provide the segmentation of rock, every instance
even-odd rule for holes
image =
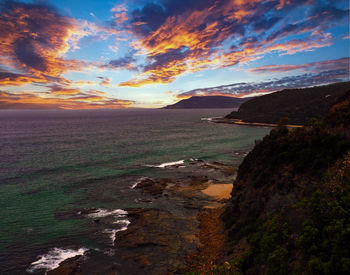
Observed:
[[[79,275],[83,274],[81,272],[80,266],[82,262],[83,258],[83,256],[79,255],[74,257],[66,259],[65,261],[61,262],[58,268],[52,270],[47,272],[46,274],[49,275]]]

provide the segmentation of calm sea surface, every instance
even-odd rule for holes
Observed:
[[[44,272],[41,268],[47,268],[41,255],[50,252],[60,258],[79,253],[79,249],[103,248],[89,228],[88,217],[79,216],[72,214],[85,209],[96,208],[96,213],[89,218],[107,215],[111,215],[119,221],[121,231],[128,225],[120,209],[143,206],[131,186],[143,176],[155,177],[177,176],[182,170],[152,167],[166,163],[184,161],[184,167],[191,158],[237,164],[243,159],[243,152],[249,151],[254,146],[254,140],[261,138],[270,131],[266,128],[209,123],[201,118],[221,116],[232,111],[225,109],[203,109],[199,110],[114,110],[92,111],[0,111],[0,274],[20,274],[30,271],[36,273]],[[117,228],[106,232],[118,232]],[[38,268],[32,264],[36,260]]]

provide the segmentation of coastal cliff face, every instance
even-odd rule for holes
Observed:
[[[289,89],[254,98],[242,104],[237,112],[235,111],[226,116],[226,118],[233,119],[239,119],[245,122],[272,123],[278,123],[282,118],[289,117],[289,124],[298,124],[302,125],[314,118],[318,119],[322,119],[327,115],[331,108],[350,88],[350,82],[342,82],[324,86],[318,86],[310,88],[296,89]]]
[[[229,205],[222,217],[226,225],[230,250],[231,265],[244,274],[350,274],[350,249],[348,245],[350,237],[350,91],[332,107],[331,112],[323,121],[314,121],[311,125],[293,130],[289,130],[281,125],[272,130],[270,134],[259,141],[240,166]]]

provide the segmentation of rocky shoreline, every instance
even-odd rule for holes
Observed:
[[[139,208],[127,209],[127,219],[131,222],[126,230],[115,233],[114,244],[116,248],[108,257],[101,257],[102,253],[97,251],[89,252],[83,255],[68,259],[61,263],[59,267],[48,272],[48,275],[63,274],[181,274],[196,270],[207,270],[211,267],[223,263],[227,251],[225,231],[220,216],[224,210],[232,189],[232,184],[237,172],[237,167],[215,162],[211,164],[197,159],[192,164],[197,173],[189,177],[177,179],[171,179],[163,178],[159,179],[143,178],[134,186],[135,192],[145,195],[144,202],[150,204],[150,208]],[[154,201],[160,202],[164,206],[156,208],[151,207]],[[171,169],[178,169],[181,174],[179,166]]]
[[[214,118],[209,121],[216,123],[234,124],[241,125],[254,126],[271,127],[275,127],[279,125],[277,124],[266,123],[250,122],[245,122],[240,119],[231,119],[222,117],[220,118]],[[285,126],[289,128],[300,128],[304,126],[302,125],[295,125],[289,124]]]

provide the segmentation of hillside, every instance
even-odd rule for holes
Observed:
[[[239,119],[245,122],[272,123],[277,123],[283,118],[288,117],[290,124],[304,124],[312,118],[320,119],[324,118],[332,106],[337,102],[338,98],[345,94],[350,88],[350,82],[343,82],[329,85],[309,88],[284,90],[252,99],[242,104],[237,112],[235,111],[226,116],[226,118],[233,119]]]
[[[238,176],[235,182],[228,208],[222,217],[226,225],[230,249],[229,256],[232,260],[229,265],[229,270],[235,270],[234,274],[350,274],[350,249],[348,245],[350,237],[350,91],[338,100],[327,117],[322,121],[315,121],[310,126],[289,130],[281,124],[262,139],[247,156],[239,167]]]
[[[223,96],[192,96],[191,98],[185,99],[178,102],[172,105],[169,105],[162,108],[165,109],[180,109],[201,108],[237,108],[244,102],[252,98],[239,98]]]

